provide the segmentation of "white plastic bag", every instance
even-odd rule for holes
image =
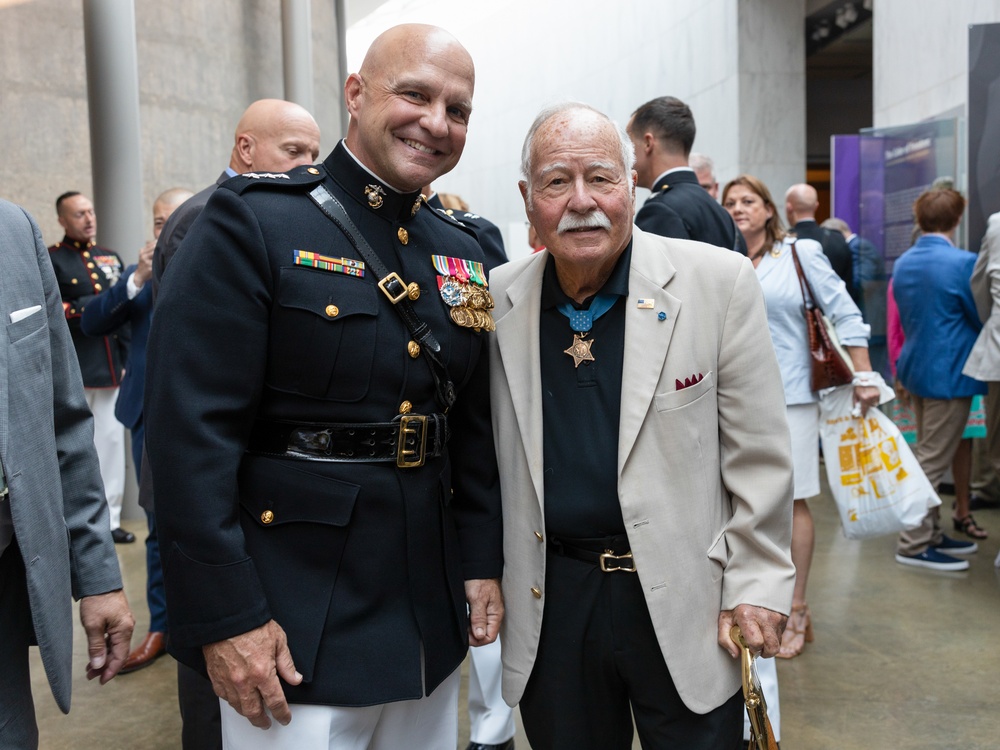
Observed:
[[[849,385],[823,391],[820,400],[820,435],[829,484],[839,510],[845,537],[852,539],[863,539],[894,533],[920,525],[929,509],[939,505],[941,501],[927,479],[902,435],[890,418],[872,407],[863,419],[853,405],[853,388]]]

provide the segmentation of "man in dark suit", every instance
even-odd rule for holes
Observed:
[[[817,224],[815,217],[819,204],[817,191],[809,184],[795,184],[786,191],[785,200],[786,217],[792,232],[799,238],[810,239],[819,242],[834,270],[844,281],[849,293],[857,304],[861,300],[854,282],[854,273],[851,249],[841,233],[823,228]]]
[[[130,345],[118,398],[115,407],[115,416],[131,434],[131,448],[137,476],[141,476],[144,428],[142,413],[146,347],[152,312],[151,264],[155,242],[171,213],[184,201],[192,196],[191,190],[173,188],[161,194],[153,203],[154,237],[140,251],[139,262],[128,267],[115,285],[95,297],[86,308],[81,319],[81,328],[86,335],[96,337],[112,335],[124,326],[128,326],[131,333]],[[150,614],[149,630],[143,640],[129,655],[120,672],[126,674],[149,665],[165,652],[166,628],[166,607],[158,543],[153,513],[147,511],[148,535],[146,541],[147,602]]]
[[[229,181],[215,191],[164,274],[150,337],[146,403],[148,455],[155,481],[157,522],[164,552],[171,654],[208,674],[221,698],[223,735],[229,746],[376,748],[456,746],[459,669],[469,647],[494,641],[502,616],[499,580],[502,565],[499,487],[490,418],[485,331],[493,329],[481,247],[466,227],[422,205],[420,189],[455,166],[463,151],[472,103],[474,68],[468,53],[450,34],[434,27],[412,24],[390,29],[374,41],[362,65],[345,83],[348,135],[323,163],[282,174],[255,173]]]
[[[645,231],[668,237],[697,240],[746,254],[745,244],[731,217],[700,184],[688,161],[696,131],[694,119],[689,107],[676,97],[666,96],[650,100],[634,112],[626,129],[635,148],[638,185],[651,190],[652,194],[635,216],[635,224]]]
[[[236,127],[229,165],[214,182],[181,204],[168,218],[162,228],[153,254],[151,292],[154,305],[162,276],[185,236],[218,186],[237,174],[260,172],[277,173],[313,163],[319,156],[320,130],[311,114],[299,105],[281,100],[263,99],[254,102],[244,111]],[[178,699],[182,722],[182,747],[186,750],[219,750],[222,745],[219,703],[209,680],[197,671],[178,660]],[[154,514],[154,497],[152,473],[144,459],[140,480],[139,502],[148,514]]]
[[[0,345],[0,373],[5,391],[0,406],[0,664],[0,748],[36,748],[38,739],[29,673],[29,645],[37,644],[53,694],[62,712],[70,709],[73,630],[71,598],[80,599],[80,617],[88,636],[88,675],[104,684],[116,674],[126,658],[134,622],[123,592],[118,562],[109,529],[108,514],[93,437],[93,420],[85,398],[79,369],[55,276],[37,225],[20,207],[0,200],[0,245],[3,249],[4,272],[0,277],[0,311],[7,329]]]
[[[66,232],[62,241],[49,248],[49,256],[54,270],[83,379],[87,401],[94,416],[95,444],[98,452],[104,489],[108,505],[113,539],[117,543],[133,543],[135,535],[120,527],[125,478],[125,458],[124,429],[114,416],[115,403],[123,373],[129,335],[127,328],[100,338],[90,338],[83,333],[80,322],[83,312],[91,300],[117,282],[125,266],[116,252],[96,245],[97,221],[92,202],[79,192],[70,191],[60,195],[56,201],[57,219]]]

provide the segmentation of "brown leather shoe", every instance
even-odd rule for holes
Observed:
[[[165,644],[165,633],[152,631],[147,633],[142,642],[129,655],[119,674],[125,674],[136,671],[150,665],[160,656],[166,653]]]

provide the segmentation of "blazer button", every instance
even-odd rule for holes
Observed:
[[[269,524],[273,522],[274,518],[274,513],[270,510],[266,510],[260,515],[261,522],[265,524]]]
[[[408,353],[411,358],[415,358],[419,357],[421,350],[420,346],[417,342],[410,340],[407,345],[407,349]]]
[[[531,590],[532,593],[536,599],[540,599],[542,597],[542,593],[540,589],[536,587],[532,587]]]
[[[401,227],[397,231],[398,238],[401,244],[406,245],[408,244],[408,232],[405,228]]]
[[[541,542],[543,541],[543,536],[541,532],[535,530],[534,534],[538,541]]]
[[[330,304],[325,308],[325,312],[327,316],[332,318],[339,315],[339,308],[335,305]]]

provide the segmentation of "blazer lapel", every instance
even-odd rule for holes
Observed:
[[[533,486],[540,503],[543,496],[543,441],[539,330],[541,286],[547,255],[546,251],[535,254],[532,260],[506,290],[512,308],[496,321],[496,335],[522,441],[526,453]]]
[[[663,250],[651,242],[649,236],[634,226],[633,235],[632,266],[629,277],[629,296],[626,302],[621,411],[619,428],[618,469],[620,475],[644,421],[662,373],[667,353],[681,307],[681,301],[667,292],[664,288],[676,272]]]

